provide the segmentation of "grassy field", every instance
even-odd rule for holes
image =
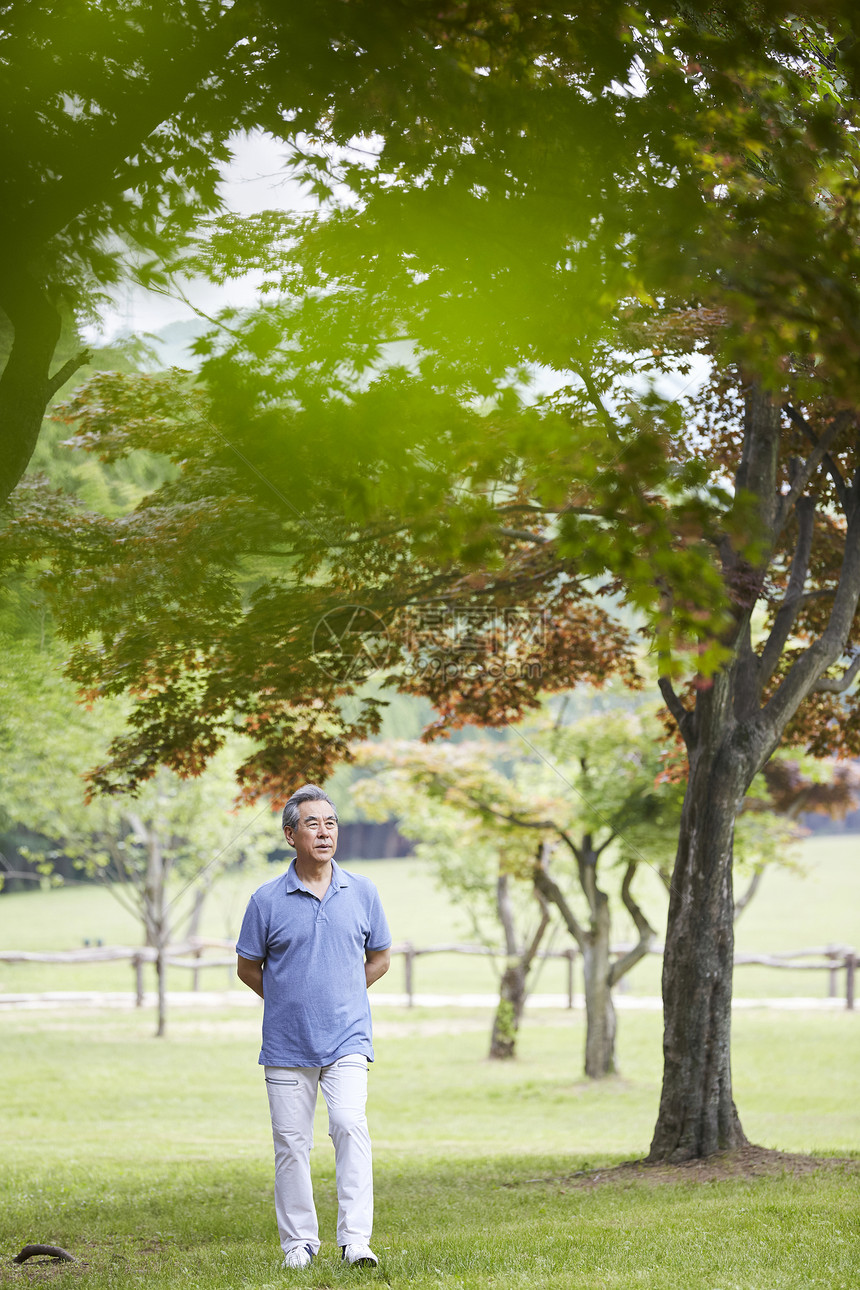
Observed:
[[[333,1160],[323,1111],[318,1118],[313,1166],[324,1246],[309,1273],[281,1270],[271,1200],[271,1149],[265,1096],[258,1066],[259,1012],[235,1007],[201,1012],[172,1007],[167,1040],[154,1041],[152,1012],[0,1011],[0,1142],[0,1287],[39,1284],[116,1290],[147,1285],[195,1290],[267,1290],[292,1284],[328,1288],[365,1282],[419,1290],[628,1290],[792,1290],[802,1287],[854,1290],[860,1282],[860,1086],[860,1013],[740,1011],[734,1019],[733,1062],[736,1099],[748,1136],[763,1147],[832,1158],[828,1169],[694,1180],[688,1170],[656,1185],[648,1171],[606,1177],[605,1168],[646,1153],[656,1115],[661,1073],[661,1019],[657,1013],[624,1013],[618,1029],[619,1076],[595,1085],[581,1079],[584,1033],[581,1012],[536,1011],[526,1020],[513,1063],[488,1063],[489,1010],[376,1008],[377,1060],[371,1076],[371,1112],[376,1162],[378,1272],[342,1269],[333,1245],[335,1204]],[[765,950],[857,940],[860,881],[856,838],[804,843],[805,879],[773,872],[738,926],[738,948]],[[0,896],[0,946],[31,949],[80,946],[85,940],[139,944],[139,929],[108,893],[92,886]],[[380,886],[395,938],[421,944],[470,938],[465,921],[414,862],[356,864]],[[46,990],[130,990],[132,971],[125,965],[1,965],[0,993]],[[495,978],[482,960],[440,956],[418,960],[415,988],[432,992],[491,991]],[[253,874],[224,881],[211,898],[205,931],[234,937],[248,894],[261,878]],[[826,994],[823,976],[740,969],[735,983],[740,994]],[[74,1265],[17,1267],[10,1257],[29,1241],[60,1244],[78,1256]],[[662,923],[666,899],[646,872],[641,887],[654,924]],[[658,959],[637,968],[631,984],[638,993],[658,993]],[[548,963],[537,989],[563,990],[562,972]],[[203,984],[221,990],[233,981],[227,969],[213,969]],[[402,988],[402,965],[395,964],[385,988]],[[174,970],[169,985],[187,989],[189,974]]]
[[[695,1182],[679,1177],[656,1186],[646,1176],[602,1183],[576,1174],[640,1155],[647,1149],[660,1089],[660,1017],[644,1013],[624,1017],[621,1077],[593,1085],[580,1080],[582,1024],[578,1015],[545,1013],[525,1026],[516,1063],[487,1063],[487,1017],[461,1013],[383,1011],[377,1024],[377,1060],[371,1074],[371,1117],[376,1159],[378,1273],[342,1269],[334,1248],[334,1173],[324,1114],[319,1115],[313,1159],[324,1249],[312,1271],[282,1272],[272,1214],[269,1121],[256,1057],[259,1025],[256,1014],[234,1009],[202,1015],[175,1010],[167,1040],[152,1040],[150,1018],[134,1014],[0,1013],[1,1133],[4,1166],[0,1180],[0,1285],[43,1284],[117,1290],[143,1284],[200,1288],[381,1284],[425,1290],[488,1290],[492,1288],[759,1290],[820,1286],[854,1290],[860,1279],[860,1119],[856,1113],[860,1026],[854,1014],[738,1015],[735,1026],[735,1093],[748,1135],[762,1145],[854,1159],[816,1172]],[[9,1258],[29,1240],[68,1247],[81,1262],[54,1268],[16,1267]]]
[[[848,836],[804,840],[797,851],[805,876],[777,869],[766,875],[759,893],[737,924],[737,949],[744,952],[786,950],[836,943],[860,944],[860,837]],[[85,941],[133,945],[142,939],[136,923],[105,890],[90,885],[55,890],[0,894],[0,948],[33,950],[80,947]],[[353,862],[352,867],[371,876],[381,891],[395,940],[410,940],[417,946],[472,938],[466,918],[436,887],[432,878],[417,862],[402,861]],[[128,965],[49,966],[0,964],[0,993],[52,990],[131,990],[133,973]],[[420,957],[415,966],[415,989],[439,994],[494,990],[496,979],[489,961],[450,955]],[[827,974],[742,967],[736,972],[735,994],[750,997],[785,995],[824,997],[827,992]],[[210,897],[203,930],[214,936],[235,938],[248,895],[266,875],[256,873],[225,877]],[[658,878],[645,868],[636,880],[653,926],[663,930],[667,897]],[[639,964],[627,980],[632,994],[660,995],[660,959],[653,956]],[[550,961],[542,967],[535,989],[545,993],[566,990],[566,966]],[[240,988],[231,973],[213,968],[203,980],[209,989]],[[396,962],[384,988],[397,991],[403,988],[403,965]],[[172,989],[189,989],[190,973],[173,969],[169,982]],[[617,940],[632,935],[622,916],[616,922]],[[569,942],[560,934],[554,944],[560,949]]]

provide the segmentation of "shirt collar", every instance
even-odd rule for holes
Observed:
[[[306,889],[299,879],[296,872],[296,861],[294,857],[290,864],[285,879],[287,893]],[[348,876],[332,857],[332,878],[330,887],[343,888],[348,886]]]

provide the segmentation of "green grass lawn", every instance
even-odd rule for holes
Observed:
[[[744,952],[786,950],[837,942],[860,945],[860,839],[856,836],[808,838],[797,849],[806,877],[780,869],[767,874],[758,895],[737,923],[737,949]],[[106,944],[139,945],[142,936],[132,917],[102,888],[87,885],[52,890],[0,894],[0,949],[74,948],[99,938]],[[414,860],[351,862],[351,867],[371,876],[381,891],[395,941],[412,941],[416,946],[473,939],[465,916],[438,890],[430,874]],[[52,990],[131,990],[133,974],[128,964],[65,966],[0,964],[0,993]],[[487,992],[497,986],[491,962],[475,957],[433,955],[417,959],[414,976],[415,990],[433,993]],[[822,997],[827,995],[827,974],[740,967],[735,974],[735,994],[749,997],[787,995]],[[249,894],[266,877],[258,872],[225,876],[210,896],[203,931],[218,937],[235,938]],[[637,878],[646,911],[662,937],[667,899],[658,878],[645,867]],[[660,992],[660,958],[653,956],[639,964],[626,980],[632,994],[657,996]],[[551,993],[566,991],[566,965],[548,960],[542,967],[534,989]],[[203,979],[204,989],[240,988],[230,971],[212,968]],[[397,992],[403,988],[403,960],[396,961],[384,989]],[[174,968],[168,981],[172,989],[190,989],[190,973]],[[621,914],[616,919],[616,939],[633,935]],[[560,934],[554,944],[560,949],[569,942]]]
[[[515,1062],[487,1063],[488,1017],[464,1012],[383,1010],[378,1021],[370,1110],[376,1160],[378,1272],[342,1269],[334,1248],[334,1170],[323,1112],[318,1119],[313,1165],[324,1250],[310,1272],[281,1271],[271,1197],[270,1131],[257,1055],[259,1018],[235,1009],[201,1015],[174,1010],[167,1040],[151,1039],[151,1017],[132,1013],[0,1013],[0,1142],[0,1286],[45,1283],[119,1290],[144,1284],[217,1289],[370,1284],[448,1290],[522,1287],[753,1290],[815,1286],[854,1289],[860,1281],[860,1118],[857,1114],[860,1025],[855,1015],[746,1013],[734,1021],[735,1096],[750,1138],[779,1149],[854,1158],[854,1164],[806,1174],[653,1185],[645,1178],[585,1187],[575,1172],[638,1157],[647,1150],[660,1090],[660,1022],[655,1014],[626,1015],[618,1042],[622,1076],[596,1084],[581,1080],[582,1021],[577,1015],[547,1012],[525,1026]],[[12,1265],[9,1258],[28,1240],[64,1245],[80,1263],[40,1269]]]

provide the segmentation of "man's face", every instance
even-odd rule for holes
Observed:
[[[315,863],[331,859],[335,853],[338,834],[338,826],[335,811],[329,803],[324,801],[308,801],[298,804],[299,822],[294,830],[285,827],[285,836],[289,844],[294,847],[300,860],[309,860]]]

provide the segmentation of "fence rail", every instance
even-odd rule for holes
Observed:
[[[828,973],[828,996],[834,998],[839,996],[839,973],[844,972],[844,996],[847,1010],[854,1010],[857,954],[853,947],[833,944],[827,946],[754,954],[736,954],[735,967],[755,965],[784,970],[822,972]],[[17,963],[84,964],[128,961],[134,970],[136,1003],[142,1007],[144,998],[143,972],[145,965],[159,962],[159,950],[150,947],[88,946],[79,949],[62,951],[34,951],[0,950],[0,962]],[[212,968],[230,969],[231,977],[236,963],[233,941],[213,938],[192,938],[185,942],[166,947],[161,957],[165,966],[192,970],[193,991],[200,990],[200,971]],[[409,1007],[415,1006],[414,965],[417,958],[433,954],[463,954],[505,959],[505,950],[479,945],[451,943],[422,946],[406,941],[392,945],[392,953],[404,959],[404,989]],[[567,1008],[574,1009],[575,962],[582,957],[576,946],[565,949],[541,951],[538,958],[564,960],[567,964]],[[611,946],[611,955],[619,958],[633,947],[625,943]],[[230,957],[206,957],[206,951],[231,950]],[[648,953],[662,956],[663,946],[654,946]]]

